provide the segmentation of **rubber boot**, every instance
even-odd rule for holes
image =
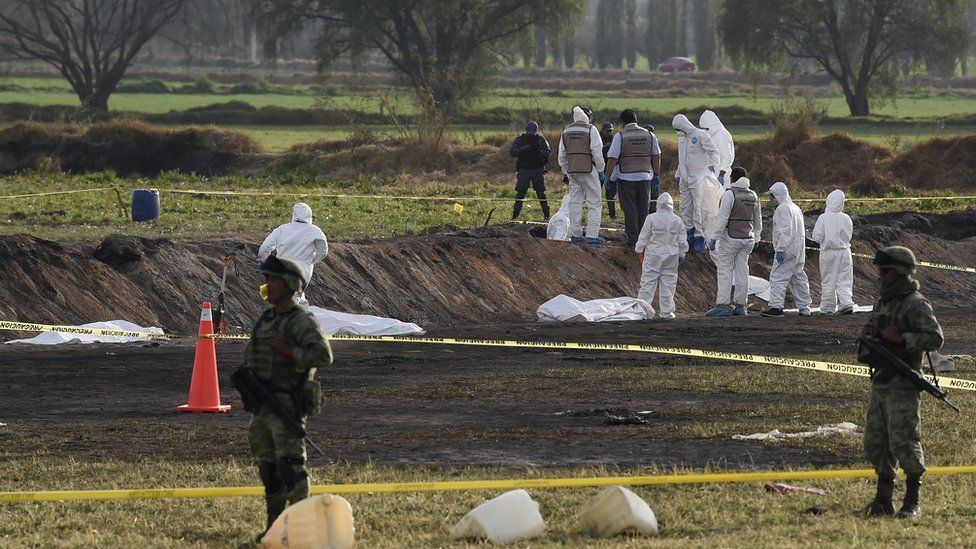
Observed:
[[[516,199],[514,203],[513,208],[512,221],[516,220],[519,216],[523,206],[523,200],[525,197],[525,193],[520,192],[516,194]]]
[[[609,215],[610,219],[616,219],[616,200],[607,200],[608,210]]]
[[[894,514],[894,510],[892,501],[892,497],[894,486],[894,479],[889,477],[878,477],[877,491],[874,499],[865,507],[857,511],[856,514],[866,517],[883,516],[889,516]]]
[[[921,516],[921,512],[919,504],[919,489],[921,484],[920,475],[909,475],[906,480],[906,491],[901,509],[897,512],[896,517],[901,519],[908,518],[916,518]]]

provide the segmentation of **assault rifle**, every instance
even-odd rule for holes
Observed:
[[[232,374],[231,379],[241,396],[245,411],[256,413],[261,406],[267,406],[284,424],[290,430],[297,436],[302,437],[314,449],[325,458],[324,452],[308,437],[307,432],[296,417],[288,412],[262,381],[258,379],[251,368],[240,367]]]
[[[919,391],[926,391],[960,413],[960,408],[948,400],[947,395],[939,386],[928,381],[919,371],[912,368],[900,357],[890,349],[885,346],[880,339],[862,334],[858,339],[859,343],[865,345],[871,352],[884,361],[885,365],[891,368],[897,373],[911,382]]]

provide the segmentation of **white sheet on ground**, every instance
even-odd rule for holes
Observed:
[[[330,335],[365,335],[369,336],[396,335],[423,335],[426,331],[414,323],[403,322],[395,319],[368,315],[362,315],[332,311],[315,306],[310,306],[308,311],[312,312],[325,334]]]
[[[768,280],[758,276],[750,275],[749,278],[749,294],[754,295],[760,299],[768,302],[771,296],[771,286]]]
[[[653,318],[654,312],[652,307],[645,301],[629,297],[625,297],[594,300],[583,302],[568,296],[561,294],[540,305],[536,312],[539,322],[598,322],[644,320]]]
[[[873,311],[873,305],[854,305],[854,313],[869,313]],[[798,313],[798,308],[792,308],[790,309],[784,309],[784,312]],[[812,307],[811,310],[812,313],[820,313],[820,307]]]
[[[56,332],[44,332],[32,338],[7,341],[7,345],[18,343],[40,345],[55,345],[69,343],[124,343],[148,341],[152,338],[121,337],[100,335],[71,334]],[[158,327],[143,327],[124,320],[109,321],[83,324],[79,327],[113,330],[131,331],[164,334],[163,329]]]
[[[777,429],[764,433],[756,433],[748,435],[733,435],[733,440],[744,440],[777,441],[790,439],[835,436],[859,436],[858,427],[856,424],[849,422],[843,422],[836,424],[831,424],[818,427],[816,431],[811,431],[792,433],[783,433]]]

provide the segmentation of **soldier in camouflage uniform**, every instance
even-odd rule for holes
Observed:
[[[877,494],[872,502],[859,512],[866,516],[893,515],[892,498],[895,476],[899,463],[907,475],[904,503],[896,516],[900,518],[920,516],[918,497],[921,477],[925,470],[923,452],[920,440],[919,390],[897,372],[871,361],[874,371],[864,434],[864,449],[878,476]],[[894,246],[878,251],[873,262],[880,269],[881,295],[875,306],[870,320],[863,333],[876,337],[905,359],[912,368],[920,370],[925,352],[939,349],[944,342],[941,328],[928,301],[919,291],[920,285],[914,277],[916,262],[913,252],[906,247]]]
[[[304,288],[305,278],[301,266],[293,261],[272,256],[261,266],[261,273],[265,275],[268,289],[268,300],[273,306],[260,317],[252,331],[252,336],[245,349],[243,367],[253,369],[255,375],[282,404],[287,411],[293,413],[304,426],[307,407],[300,402],[305,383],[312,380],[318,368],[330,365],[332,361],[331,349],[313,315],[295,302],[294,296]],[[248,425],[248,439],[252,454],[257,459],[260,478],[264,486],[269,528],[285,507],[309,496],[309,486],[304,439],[288,429],[278,416],[266,406],[261,406]]]

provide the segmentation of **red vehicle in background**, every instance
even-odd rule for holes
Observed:
[[[691,59],[684,57],[672,57],[658,65],[658,72],[691,72],[695,71],[696,67],[695,63]]]

